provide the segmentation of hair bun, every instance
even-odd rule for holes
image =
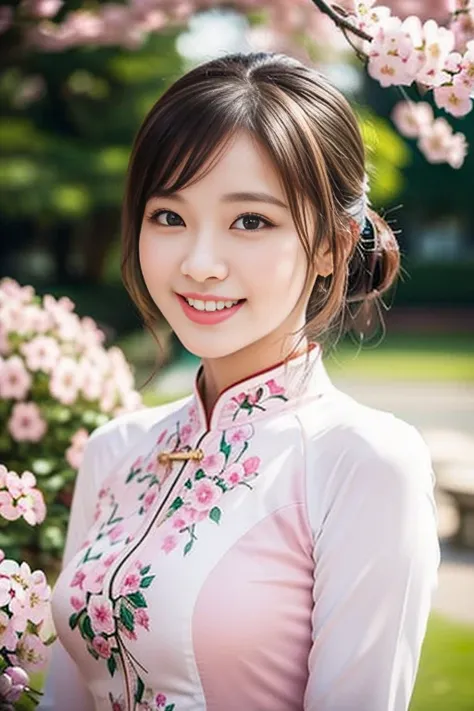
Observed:
[[[400,255],[398,243],[393,232],[386,222],[373,209],[368,209],[364,225],[354,251],[348,265],[347,303],[360,301],[380,295],[390,289],[398,275],[400,263]]]

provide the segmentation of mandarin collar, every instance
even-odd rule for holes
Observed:
[[[220,394],[208,419],[198,386],[203,365],[200,366],[194,378],[190,412],[191,419],[197,421],[202,429],[209,431],[216,429],[223,430],[231,427],[253,422],[291,407],[303,399],[320,396],[329,389],[334,387],[326,371],[322,358],[322,347],[318,342],[312,342],[307,351],[290,359],[286,364],[282,362],[250,375],[246,378],[231,385]]]

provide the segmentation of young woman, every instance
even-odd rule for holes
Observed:
[[[322,342],[344,318],[350,301],[371,299],[390,287],[399,269],[399,254],[393,232],[367,205],[363,142],[354,113],[345,98],[317,72],[283,55],[254,54],[228,56],[198,67],[176,82],[154,105],[138,133],[130,163],[123,218],[123,278],[149,328],[162,313],[184,346],[202,359],[191,396],[177,402],[124,415],[97,429],[88,443],[76,485],[63,568],[54,591],[53,607],[58,636],[42,710],[70,711],[407,711],[412,693],[440,560],[433,489],[434,477],[428,449],[416,428],[391,414],[362,405],[333,386],[322,363]]]

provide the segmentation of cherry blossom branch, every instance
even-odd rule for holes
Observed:
[[[323,0],[311,0],[316,7],[324,14],[334,21],[339,28],[347,30],[364,40],[371,41],[373,37],[357,27],[343,16],[346,11],[338,6],[332,6]]]

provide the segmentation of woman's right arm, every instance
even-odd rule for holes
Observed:
[[[100,479],[110,466],[110,460],[106,453],[108,449],[104,441],[103,428],[98,428],[92,434],[86,444],[82,462],[77,474],[68,527],[65,548],[62,563],[62,568],[66,567],[75,554],[86,537],[89,529],[93,522],[95,503],[100,484]],[[37,711],[94,711],[94,702],[78,670],[77,666],[58,638],[53,644],[52,655],[45,688]],[[106,437],[114,437],[113,433],[108,433]]]

